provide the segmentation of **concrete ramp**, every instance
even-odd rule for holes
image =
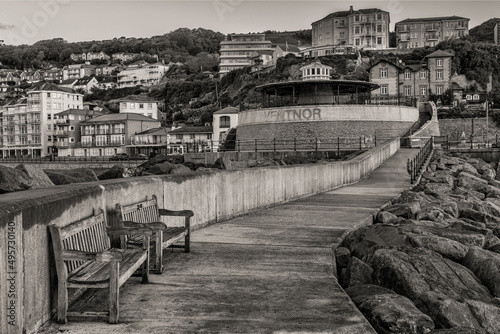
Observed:
[[[361,183],[309,197],[216,224],[192,233],[191,253],[187,254],[177,251],[167,251],[165,259],[165,269],[163,275],[151,275],[152,284],[142,285],[139,277],[129,280],[121,289],[120,324],[110,326],[104,318],[90,322],[72,318],[67,325],[49,323],[39,333],[63,332],[67,334],[110,333],[304,333],[369,334],[375,332],[338,284],[336,279],[333,250],[347,232],[361,225],[371,223],[373,214],[386,202],[410,186],[410,179],[406,172],[406,161],[418,152],[410,150],[401,150]],[[73,310],[107,310],[107,292],[99,291],[88,295],[73,306]]]

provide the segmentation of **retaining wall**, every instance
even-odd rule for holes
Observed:
[[[56,278],[50,238],[46,225],[53,223],[62,226],[89,216],[98,208],[105,208],[110,226],[116,224],[114,208],[116,203],[127,204],[133,203],[155,194],[163,206],[170,209],[192,209],[195,214],[192,220],[193,229],[198,229],[209,224],[228,219],[258,209],[326,191],[360,181],[399,150],[399,137],[362,154],[349,161],[275,167],[254,168],[235,171],[215,171],[184,175],[153,176],[76,184],[0,195],[0,253],[2,257],[0,275],[0,334],[32,333],[52,316],[56,303]],[[182,218],[174,221],[169,220],[169,225],[182,225]]]

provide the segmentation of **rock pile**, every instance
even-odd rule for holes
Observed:
[[[447,156],[437,151],[419,185],[395,198],[390,205],[376,215],[375,224],[357,229],[349,234],[336,252],[339,281],[356,305],[379,333],[500,333],[500,187],[495,164],[489,164],[479,159]]]

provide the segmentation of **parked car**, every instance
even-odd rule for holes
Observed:
[[[132,160],[148,160],[148,157],[144,154],[137,154],[132,156],[129,158]]]
[[[129,155],[126,153],[117,153],[115,154],[108,159],[111,161],[128,160],[129,160]]]

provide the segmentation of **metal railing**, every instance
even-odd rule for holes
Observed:
[[[476,136],[472,138],[456,140],[451,140],[448,135],[445,136],[433,137],[435,141],[435,144],[441,144],[442,149],[471,149],[492,148],[496,148],[500,147],[500,139],[498,134],[494,134],[494,137],[490,135],[487,141],[483,136]]]
[[[433,147],[433,140],[429,138],[424,145],[413,159],[408,159],[407,164],[407,170],[410,175],[412,185],[417,179],[422,172],[422,168],[429,157],[432,151]]]
[[[204,141],[178,144],[173,146],[183,147],[183,153],[216,152],[226,152],[230,151],[243,152],[262,152],[295,151],[352,151],[367,150],[376,146],[388,140],[398,136],[399,135],[392,135],[384,136],[375,134],[375,136],[344,137],[316,138],[268,139],[232,140],[228,140],[220,142],[214,141]]]

